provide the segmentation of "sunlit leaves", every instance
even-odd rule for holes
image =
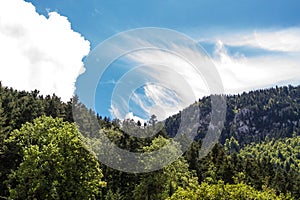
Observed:
[[[19,168],[12,172],[9,178],[8,184],[10,185],[10,194],[13,199],[89,199],[101,196],[101,188],[105,186],[105,182],[101,180],[103,176],[98,162],[94,156],[85,148],[79,137],[79,133],[75,125],[67,122],[63,122],[62,119],[54,119],[50,117],[41,117],[36,119],[33,123],[27,123],[19,130],[15,130],[6,141],[6,145],[12,146],[13,143],[19,151],[16,151],[22,159]]]

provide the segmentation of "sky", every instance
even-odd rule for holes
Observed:
[[[126,1],[116,0],[107,1],[101,0],[0,0],[0,79],[3,85],[29,91],[37,89],[44,95],[56,93],[64,101],[68,101],[76,91],[88,87],[87,74],[92,73],[93,66],[88,66],[85,59],[101,44],[118,34],[134,29],[148,27],[155,27],[173,30],[192,38],[204,51],[199,54],[207,53],[219,74],[226,94],[233,94],[251,90],[289,84],[298,85],[300,81],[300,1],[296,0],[285,1],[281,0],[268,1],[264,0],[189,0],[185,1],[175,0],[130,0]],[[121,118],[129,117],[142,120],[148,118],[153,112],[161,119],[177,112],[200,97],[209,93],[202,80],[196,81],[195,73],[189,65],[175,56],[161,51],[145,51],[145,50],[124,55],[113,62],[107,69],[95,87],[95,105],[89,105],[102,115]],[[143,84],[122,91],[129,93],[127,99],[123,99],[116,94],[118,87],[122,88],[121,79],[130,72],[130,81],[137,82],[144,80]],[[182,51],[188,46],[177,46],[173,45],[171,51]],[[172,83],[178,83],[182,79],[181,84],[168,84],[160,80],[165,79]],[[139,43],[149,45],[149,38],[141,37],[146,40]],[[196,54],[190,49],[186,49],[185,53]],[[175,75],[167,78],[167,70]],[[185,81],[190,89],[183,87]],[[160,45],[152,41],[151,45]],[[150,62],[159,61],[156,65]],[[170,69],[161,66],[171,66]],[[144,66],[139,69],[135,66]],[[190,96],[191,90],[194,96]],[[154,79],[154,75],[159,78]]]

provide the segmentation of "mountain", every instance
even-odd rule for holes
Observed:
[[[254,142],[258,142],[273,138],[275,139],[287,137],[292,137],[295,135],[299,135],[300,125],[300,86],[294,87],[290,85],[289,86],[270,88],[271,89],[258,90],[236,95],[226,95],[226,101],[227,107],[226,118],[219,142],[224,145],[226,138],[234,137],[238,141],[241,146]],[[198,106],[200,111],[199,123],[202,125],[198,130],[198,134],[196,139],[200,139],[204,137],[210,121],[211,113],[211,97],[204,97],[189,107],[193,107]],[[179,113],[166,119],[165,123],[167,132],[170,137],[174,137],[176,134],[180,125],[181,114]]]
[[[0,198],[7,199],[22,199],[30,194],[27,198],[49,197],[49,199],[64,199],[65,195],[70,196],[83,189],[78,186],[98,191],[94,193],[81,192],[81,199],[88,199],[92,196],[96,199],[176,199],[180,198],[191,199],[234,199],[238,198],[249,199],[300,199],[300,151],[299,147],[300,129],[300,86],[295,87],[291,86],[277,87],[235,95],[226,95],[226,119],[218,142],[205,157],[199,157],[199,153],[210,122],[211,114],[211,100],[213,96],[204,97],[177,114],[168,118],[162,122],[157,122],[155,116],[146,127],[131,120],[121,121],[117,119],[111,120],[107,117],[102,117],[89,110],[75,98],[65,103],[55,95],[41,96],[37,90],[30,92],[13,90],[13,88],[3,87],[0,83]],[[169,143],[178,131],[182,120],[195,120],[197,115],[200,125],[197,130],[196,138],[187,151],[174,162],[156,171],[142,174],[128,173],[114,169],[99,162],[95,164],[94,153],[83,150],[84,141],[88,139],[94,144],[98,145],[99,134],[105,134],[114,144],[123,149],[136,153],[156,150]],[[89,129],[77,129],[79,124],[74,122],[72,111],[74,105],[79,107],[82,112],[79,118],[86,127],[92,127],[90,116],[95,116],[102,129],[100,133]],[[138,138],[127,134],[124,130],[132,131],[136,134],[148,134],[152,130],[156,130],[164,122],[165,126],[155,135],[150,138]],[[89,180],[84,180],[85,175],[80,175],[83,171],[99,172],[98,176],[89,176]],[[168,156],[179,149],[169,149],[164,154]],[[71,187],[59,187],[60,180]],[[67,148],[76,150],[74,154],[70,150],[66,152]],[[119,158],[110,156],[111,161]],[[67,142],[64,137],[72,137]],[[81,163],[73,160],[86,160]],[[153,160],[153,165],[160,160]],[[188,130],[195,127],[184,127]],[[187,113],[191,114],[181,119]],[[75,180],[81,180],[79,185]]]

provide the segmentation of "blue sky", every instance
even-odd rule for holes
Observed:
[[[63,101],[67,101],[73,96],[76,87],[80,94],[89,91],[91,78],[95,73],[95,65],[89,66],[85,60],[95,48],[117,34],[137,28],[154,27],[170,29],[186,35],[203,48],[209,55],[220,76],[226,94],[232,94],[262,88],[290,84],[298,85],[300,81],[300,1],[296,0],[275,0],[271,1],[263,0],[192,0],[188,1],[174,0],[153,0],[149,1],[133,0],[83,0],[2,0],[0,4],[0,54],[4,56],[0,61],[0,79],[4,85],[11,86],[20,90],[31,90],[38,89],[43,95],[56,93]],[[154,113],[161,119],[177,112],[197,99],[210,93],[205,86],[205,80],[197,79],[194,72],[187,63],[175,56],[162,51],[141,51],[122,56],[111,63],[94,89],[94,98],[87,105],[103,115],[121,118],[131,117],[137,119],[145,119]],[[181,52],[191,57],[196,54],[202,56],[202,52],[198,49],[171,42],[172,51]],[[137,38],[130,38],[119,45],[128,48],[139,40],[140,44],[149,45],[149,38],[143,35],[137,35]],[[130,82],[122,86],[123,80],[129,80],[138,83],[145,82],[137,88],[126,89]],[[115,88],[124,93],[129,99],[125,99],[121,96],[114,93]],[[106,53],[109,58],[116,50],[110,47]],[[152,40],[150,45],[159,46],[159,42]],[[163,82],[158,80],[167,80],[170,84]],[[185,86],[184,78],[189,80]],[[128,105],[124,111],[124,103]],[[169,35],[164,35],[168,40]],[[151,62],[157,61],[156,65]]]
[[[241,31],[270,28],[280,28],[291,27],[300,25],[300,13],[299,15],[300,2],[296,0],[282,1],[284,0],[275,0],[271,1],[263,0],[244,0],[240,1],[232,0],[190,0],[186,1],[174,0],[154,0],[150,1],[132,0],[127,1],[119,0],[106,1],[100,0],[34,0],[28,1],[35,5],[38,12],[44,15],[49,11],[56,11],[62,15],[67,16],[74,30],[79,32],[87,39],[91,42],[93,48],[99,43],[111,36],[120,32],[135,28],[146,27],[160,27],[173,29],[189,35],[196,39],[211,34],[217,35],[223,32],[229,32],[233,29]]]

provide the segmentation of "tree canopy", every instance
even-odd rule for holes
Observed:
[[[20,165],[16,169],[12,171],[7,182],[9,186],[10,196],[13,199],[94,199],[101,196],[101,190],[106,184],[101,180],[103,176],[98,162],[94,155],[89,152],[81,141],[78,130],[75,125],[64,121],[62,119],[49,117],[39,117],[31,123],[26,123],[18,130],[13,131],[5,142],[8,152],[18,155]]]
[[[182,152],[182,146],[175,142],[173,138],[179,129],[183,111],[162,121],[158,121],[154,115],[144,124],[128,119],[123,121],[102,116],[87,108],[80,102],[76,96],[68,102],[63,102],[55,95],[41,96],[37,90],[31,92],[19,91],[2,86],[0,81],[0,198],[5,199],[102,199],[106,200],[157,199],[300,199],[300,156],[299,152],[300,118],[300,87],[286,86],[254,91],[237,95],[227,95],[226,121],[219,141],[205,157],[198,157],[209,124],[211,113],[210,97],[205,97],[196,102],[186,109],[200,112],[198,134],[187,152]],[[169,157],[176,155],[178,159],[163,168],[147,173],[128,173],[114,169],[100,162],[102,156],[115,155],[109,144],[105,144],[99,139],[104,135],[114,144],[120,148],[133,152],[151,152],[161,148],[171,143],[175,144],[164,151],[161,158],[150,157],[137,163],[127,164],[138,164],[147,169],[159,164]],[[72,113],[73,105],[78,106],[80,113]],[[112,162],[121,158],[115,156],[109,156]],[[101,153],[97,154],[98,147],[102,147]],[[79,119],[74,123],[73,114]],[[84,128],[78,129],[82,123]],[[88,149],[84,144],[90,144]],[[97,118],[93,122],[92,117]],[[100,131],[96,128],[101,127]]]

